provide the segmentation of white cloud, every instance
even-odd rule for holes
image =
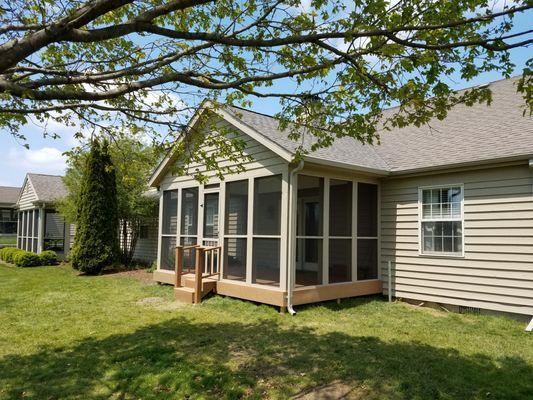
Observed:
[[[43,147],[39,149],[28,149],[21,147],[19,148],[11,148],[7,153],[6,160],[8,165],[14,174],[19,175],[29,172],[60,175],[64,174],[66,167],[66,156],[63,155],[63,152],[56,148],[52,147]]]

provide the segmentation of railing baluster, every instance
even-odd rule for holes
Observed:
[[[205,250],[199,246],[196,251],[196,260],[195,279],[195,283],[194,304],[200,304],[202,297],[202,277],[203,273],[202,268],[204,264],[204,254]]]
[[[181,278],[183,270],[183,257],[184,251],[183,246],[179,245],[177,245],[175,251],[175,285],[173,285],[177,288],[182,286],[181,283]]]

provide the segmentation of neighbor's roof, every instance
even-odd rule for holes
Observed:
[[[67,189],[64,184],[61,176],[30,173],[28,172],[27,177],[31,183],[38,201],[41,202],[51,202],[66,197],[68,193]]]
[[[20,193],[20,188],[16,187],[0,186],[0,203],[3,204],[10,204],[15,205],[18,199],[19,191]]]

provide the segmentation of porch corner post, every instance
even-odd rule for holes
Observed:
[[[45,222],[45,218],[46,218],[44,205],[38,208],[39,212],[38,223],[38,235],[37,252],[40,253],[44,251],[44,244]]]

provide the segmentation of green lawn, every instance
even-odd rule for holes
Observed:
[[[312,391],[323,385],[333,384],[338,388],[353,388],[346,398],[361,399],[524,399],[533,397],[533,335],[524,332],[524,324],[504,318],[450,314],[424,309],[415,309],[402,303],[388,304],[380,298],[360,299],[299,308],[298,316],[281,315],[273,308],[216,296],[197,306],[172,303],[170,287],[143,284],[131,278],[105,277],[78,277],[69,267],[50,267],[22,269],[0,265],[0,399],[90,399],[285,398]]]
[[[14,236],[4,236],[0,235],[0,244],[3,245],[15,245],[16,243],[16,237]]]

